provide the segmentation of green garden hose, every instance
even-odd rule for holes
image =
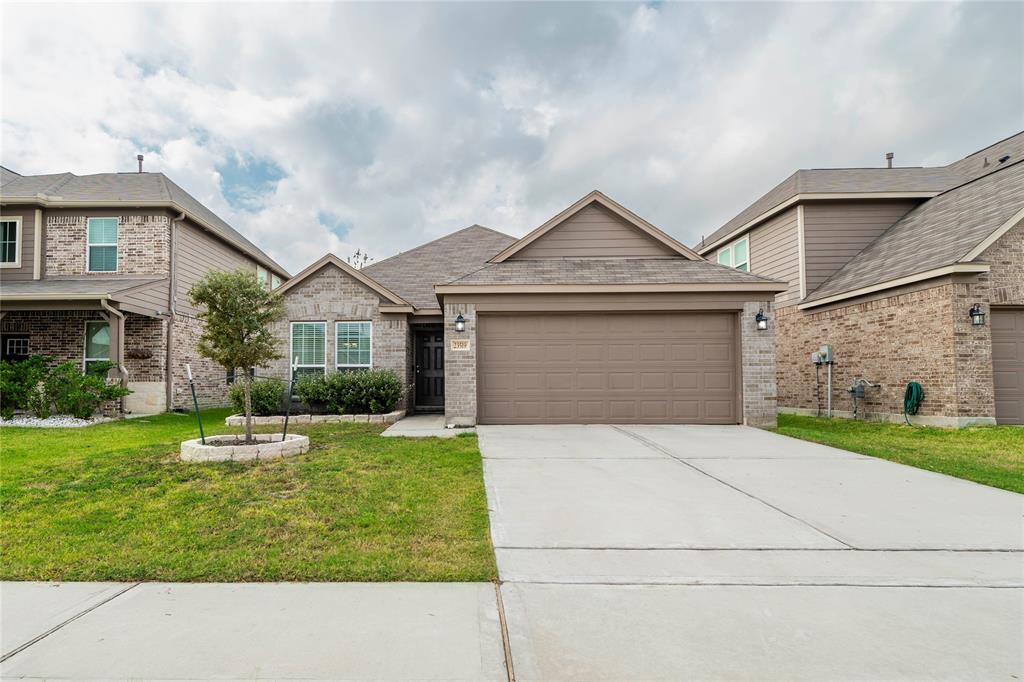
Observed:
[[[909,415],[916,415],[923,400],[924,393],[921,385],[917,382],[912,381],[907,384],[904,397],[904,414],[907,424],[910,425]]]

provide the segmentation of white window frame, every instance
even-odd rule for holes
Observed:
[[[95,216],[87,218],[86,229],[86,273],[115,274],[119,272],[120,268],[119,246],[120,228],[120,220],[118,216]],[[89,225],[92,220],[112,220],[116,221],[117,225],[115,239],[114,243],[94,243],[90,241],[89,232]],[[107,270],[92,270],[90,254],[93,246],[115,246],[115,270],[111,271]]]
[[[9,269],[20,268],[22,263],[23,226],[23,220],[21,216],[0,216],[0,221],[7,222],[16,222],[15,255],[15,260],[11,262],[0,262],[0,268]]]
[[[275,290],[280,287],[282,283],[280,277],[275,274],[271,274],[271,291]]]
[[[10,337],[5,339],[6,343],[6,347],[3,352],[7,355],[30,355],[30,338],[27,336],[20,336],[16,337]],[[12,342],[24,342],[25,346],[25,353],[12,353],[11,348]]]
[[[716,262],[721,265],[736,269],[741,265],[745,264],[747,268],[745,272],[750,272],[750,250],[749,235],[746,235],[720,248],[716,253]],[[746,243],[746,259],[738,263],[734,262],[734,247],[741,243]],[[728,262],[722,262],[721,258],[724,253],[728,253]]]
[[[372,368],[373,364],[373,324],[371,320],[337,320],[335,324],[335,366],[336,370],[351,369],[361,369]],[[339,330],[341,324],[364,324],[368,325],[369,333],[369,362],[365,364],[346,364],[338,363],[339,341]]]
[[[257,264],[256,273],[257,279],[261,286],[265,289],[269,287],[270,282],[269,273],[267,269]]]
[[[83,326],[83,364],[82,368],[83,374],[88,373],[88,363],[102,361],[111,362],[110,356],[103,358],[89,357],[88,354],[89,325],[97,324],[106,325],[109,333],[109,323],[103,320],[86,320]]]
[[[308,321],[300,320],[291,322],[289,328],[289,356],[288,360],[289,370],[289,375],[294,382],[295,379],[294,371],[300,369],[319,368],[325,376],[326,374],[327,360],[326,329],[326,321]],[[294,327],[298,324],[314,324],[323,326],[324,330],[324,360],[323,364],[295,364],[294,339]]]

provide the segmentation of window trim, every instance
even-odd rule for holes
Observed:
[[[87,217],[86,228],[86,273],[113,274],[119,273],[120,268],[119,248],[120,228],[120,216],[91,216]],[[116,220],[116,234],[114,243],[94,243],[90,241],[89,231],[89,225],[92,220],[112,220]],[[115,268],[113,271],[105,270],[91,270],[90,248],[94,246],[115,246]]]
[[[735,247],[742,242],[746,242],[746,259],[739,264],[744,264],[748,267],[744,272],[750,272],[750,256],[751,258],[749,235],[744,236],[734,240],[716,250],[716,263],[734,269],[738,269],[738,265],[734,260]],[[721,263],[721,257],[722,253],[728,251],[729,257],[729,263]]]
[[[335,320],[335,370],[348,369],[368,369],[373,367],[373,324],[372,320]],[[369,362],[366,364],[343,364],[338,362],[339,338],[339,327],[343,324],[367,324],[369,329]]]
[[[275,290],[281,286],[282,282],[280,277],[276,274],[271,273],[271,291]]]
[[[295,379],[295,371],[299,369],[316,368],[320,368],[325,376],[327,371],[326,320],[299,320],[297,321],[291,321],[289,325],[289,355],[288,360],[289,376],[293,382]],[[324,359],[323,364],[295,364],[294,341],[294,328],[296,324],[313,324],[322,325],[324,329]]]
[[[102,361],[111,362],[108,349],[108,357],[104,358],[92,358],[88,357],[88,342],[89,336],[88,329],[90,324],[96,324],[107,325],[109,334],[110,323],[104,320],[94,320],[84,320],[83,329],[83,361],[82,370],[83,374],[88,373],[88,363]]]
[[[21,268],[22,263],[23,227],[23,218],[20,216],[0,216],[0,221],[7,222],[14,222],[16,225],[15,250],[15,260],[11,262],[0,262],[0,268],[7,269]]]
[[[258,283],[265,289],[269,289],[270,285],[270,274],[268,270],[260,265],[256,265],[256,275]]]

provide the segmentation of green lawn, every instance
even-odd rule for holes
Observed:
[[[481,460],[475,437],[444,439],[398,439],[378,437],[382,425],[352,423],[294,427],[311,438],[312,448],[306,455],[259,463],[185,463],[177,460],[179,441],[196,436],[194,416],[171,414],[75,429],[0,428],[0,580],[314,581],[466,581],[495,579],[496,569],[490,538]],[[204,412],[208,433],[238,431],[223,426],[228,409]]]
[[[997,426],[956,429],[913,427],[901,424],[818,418],[792,415],[779,415],[777,431],[781,434],[816,442],[937,472],[1024,494],[1024,428],[1011,426]]]

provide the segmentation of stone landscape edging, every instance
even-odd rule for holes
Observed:
[[[290,415],[288,424],[312,424],[350,422],[364,422],[392,424],[403,418],[407,412],[403,410],[397,410],[383,414],[361,414],[357,415],[347,414],[326,414],[320,415],[302,414]],[[282,415],[274,415],[270,416],[253,416],[252,421],[253,426],[274,425],[283,425],[286,418]],[[245,420],[244,415],[235,414],[226,418],[225,422],[227,426],[244,426]]]
[[[308,451],[310,444],[308,437],[300,434],[290,434],[282,441],[282,434],[253,434],[256,444],[224,445],[213,445],[209,443],[238,440],[238,436],[230,434],[206,437],[207,444],[203,444],[202,439],[192,439],[181,443],[180,458],[184,461],[204,462],[227,461],[239,461],[273,459],[301,454]]]

